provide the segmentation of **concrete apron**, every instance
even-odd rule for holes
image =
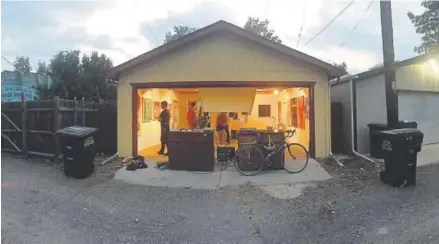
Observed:
[[[259,174],[255,176],[242,176],[231,164],[225,171],[205,172],[175,171],[173,170],[162,170],[154,168],[155,163],[149,163],[147,169],[141,169],[134,171],[127,171],[124,167],[116,172],[114,179],[124,181],[128,183],[160,187],[185,188],[196,189],[213,190],[225,187],[234,188],[249,184],[255,186],[260,186],[262,189],[272,193],[273,197],[284,198],[294,197],[300,194],[301,189],[309,183],[313,181],[320,181],[330,179],[330,175],[314,159],[310,159],[309,163],[306,169],[300,173],[294,174],[290,174],[283,170],[279,170],[263,171]]]
[[[422,151],[418,153],[417,162],[417,166],[421,166],[430,164],[439,163],[439,143],[434,143],[436,144],[424,145],[422,146],[421,150]]]

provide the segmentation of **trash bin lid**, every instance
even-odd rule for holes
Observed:
[[[396,129],[384,131],[382,131],[380,132],[384,134],[395,135],[412,134],[422,133],[417,129],[413,128],[404,128],[402,129]]]
[[[384,130],[388,128],[388,125],[385,123],[369,123],[368,126],[371,130],[372,128],[376,129],[380,129]]]
[[[58,131],[57,134],[59,134],[64,136],[68,136],[81,137],[86,136],[98,130],[95,128],[90,127],[74,126],[70,126],[72,127],[67,127]]]

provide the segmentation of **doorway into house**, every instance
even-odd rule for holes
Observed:
[[[219,113],[208,111],[220,109],[222,104],[227,104],[230,94],[222,92],[220,88],[210,88],[207,96],[206,89],[200,88],[137,88],[137,111],[136,115],[137,125],[137,153],[147,158],[164,161],[167,157],[158,154],[161,145],[160,138],[160,123],[158,118],[161,111],[160,101],[168,101],[168,109],[171,115],[170,124],[171,130],[188,129],[187,114],[190,103],[195,102],[195,110],[199,119],[201,114],[208,120],[202,127],[216,128],[216,119]],[[310,87],[258,87],[250,99],[241,95],[240,104],[234,106],[249,106],[249,112],[227,112],[231,146],[237,147],[237,134],[240,129],[251,127],[260,130],[277,130],[296,129],[296,135],[288,141],[303,144],[308,151],[312,150],[311,133],[312,119],[310,115]],[[215,146],[219,140],[215,132]]]

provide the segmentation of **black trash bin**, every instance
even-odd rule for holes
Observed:
[[[384,151],[385,169],[380,173],[380,177],[383,182],[392,186],[399,187],[403,186],[416,185],[416,179],[417,155],[421,150],[424,135],[419,130],[412,128],[405,128],[403,129],[397,129],[385,131],[381,131],[380,134],[383,140],[381,145]]]
[[[76,126],[71,126],[58,131],[61,147],[64,159],[64,172],[66,176],[68,176],[79,179],[83,179],[86,178],[92,174],[94,170],[94,160],[96,152],[95,146],[95,142],[94,137],[97,130],[96,128]]]
[[[381,139],[380,131],[388,130],[389,129],[387,124],[385,123],[370,123],[369,125],[368,123],[370,138],[370,152],[371,156],[375,158],[382,159],[384,158],[384,152],[381,146],[382,142],[382,137]],[[400,121],[396,127],[398,127],[394,129],[411,128],[417,128],[417,124],[416,122],[408,121]]]

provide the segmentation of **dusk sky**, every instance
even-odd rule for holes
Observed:
[[[186,25],[199,28],[223,20],[243,27],[248,15],[270,20],[270,26],[287,46],[300,50],[325,61],[346,62],[350,73],[362,72],[377,64],[382,62],[382,52],[379,2],[375,1],[367,12],[365,11],[371,1],[357,1],[326,30],[306,47],[302,46],[350,2],[348,1],[316,0],[194,0],[168,0],[156,1],[144,0],[134,1],[125,0],[121,1],[49,1],[45,2],[29,1],[2,1],[1,55],[13,62],[16,56],[29,56],[34,70],[39,60],[48,62],[55,53],[62,50],[78,49],[86,53],[96,50],[109,56],[116,65],[152,49],[162,44],[166,33],[175,25]],[[395,56],[398,61],[418,55],[413,50],[414,46],[420,44],[420,38],[407,16],[408,11],[419,13],[423,11],[419,1],[392,1],[393,15]],[[297,41],[302,19],[304,24],[299,46],[297,49]],[[11,65],[2,59],[1,66],[2,70],[11,69]],[[351,32],[351,28],[364,16],[355,31]]]

